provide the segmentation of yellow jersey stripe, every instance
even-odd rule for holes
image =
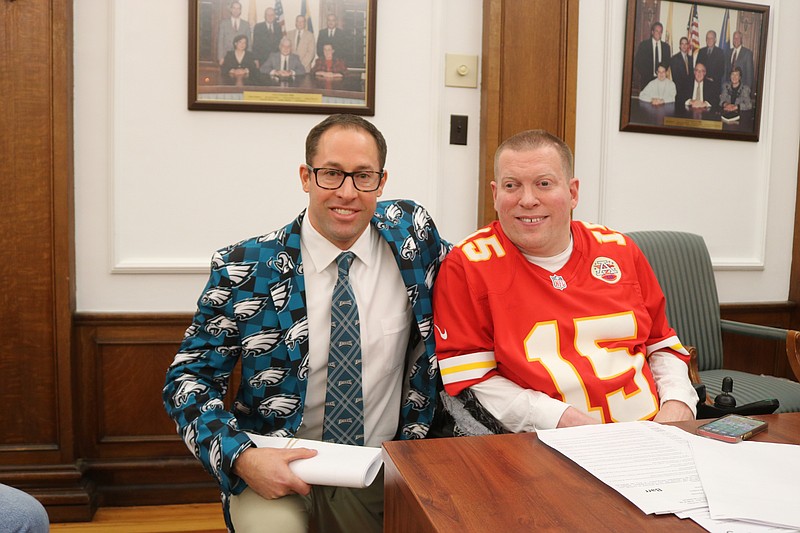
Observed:
[[[445,359],[439,361],[440,373],[442,380],[445,385],[449,385],[458,382],[482,378],[490,371],[496,368],[496,363],[493,351],[466,354],[452,357]]]
[[[496,367],[495,361],[485,361],[483,362],[478,362],[465,364],[451,367],[446,369],[442,369],[441,372],[442,376],[481,368],[487,368],[491,369]]]
[[[664,348],[668,348],[683,355],[689,355],[688,351],[685,348],[681,343],[677,336],[673,336],[652,345],[647,346],[647,355]]]

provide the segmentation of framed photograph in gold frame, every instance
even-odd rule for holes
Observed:
[[[363,115],[375,115],[375,56],[377,0],[189,0],[189,42],[188,109],[195,110],[237,111],[328,114],[344,112]]]
[[[628,0],[620,129],[626,131],[752,141],[759,139],[770,6],[726,0]]]

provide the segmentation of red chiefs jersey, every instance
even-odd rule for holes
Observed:
[[[656,350],[669,352],[688,362],[689,356],[666,319],[664,297],[653,272],[640,250],[630,239],[603,226],[572,221],[573,248],[569,261],[554,274],[528,261],[503,232],[497,221],[468,237],[449,254],[441,268],[434,287],[434,317],[437,352],[443,382],[448,393],[453,395],[498,373],[525,388],[537,390],[573,406],[603,422],[651,419],[659,410],[659,398],[646,358]]]

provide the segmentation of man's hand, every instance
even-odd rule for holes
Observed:
[[[694,420],[694,416],[690,408],[685,404],[677,400],[668,400],[662,405],[660,410],[654,418],[654,422],[674,422],[686,420]]]
[[[243,479],[257,494],[266,499],[275,499],[290,494],[306,495],[311,491],[311,487],[294,474],[288,466],[290,462],[315,456],[318,451],[305,448],[290,449],[260,448],[251,447],[244,451],[235,461],[233,467],[234,473]]]
[[[577,426],[582,425],[597,424],[601,423],[595,419],[580,411],[571,406],[569,406],[564,412],[557,425],[557,428]]]

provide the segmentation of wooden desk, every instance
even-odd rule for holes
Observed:
[[[385,507],[384,528],[386,533],[463,532],[484,532],[501,533],[544,529],[554,531],[654,531],[675,532],[704,530],[689,520],[681,520],[673,515],[646,515],[626,499],[569,459],[540,442],[534,433],[391,442],[384,443],[385,481]],[[753,440],[800,444],[800,413],[757,416],[769,422],[769,429]],[[694,421],[675,424],[690,431],[705,421]]]

